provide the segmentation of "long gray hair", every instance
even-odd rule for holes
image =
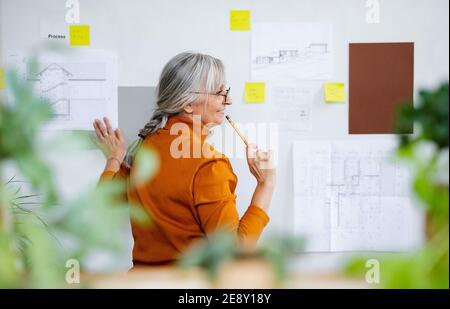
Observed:
[[[124,162],[126,166],[130,167],[139,148],[143,140],[149,135],[154,134],[159,128],[164,128],[169,117],[179,114],[187,104],[197,102],[200,95],[192,92],[205,92],[209,93],[218,91],[220,86],[225,84],[225,71],[222,61],[211,56],[198,53],[184,52],[173,57],[164,67],[160,76],[158,87],[157,106],[151,118],[144,128],[139,131],[139,138],[132,143],[128,149]]]

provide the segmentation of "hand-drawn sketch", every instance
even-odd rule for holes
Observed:
[[[330,24],[326,23],[255,23],[252,32],[252,80],[280,81],[295,80],[324,80],[331,79],[333,66],[332,57],[333,55],[331,46],[332,38],[332,29]]]
[[[69,78],[73,75],[58,64],[52,63],[36,74],[35,81],[39,81],[41,98],[44,99],[48,99],[53,107],[56,117],[63,117],[69,120],[70,116],[70,103],[69,82]]]
[[[72,53],[65,55],[56,55],[47,53],[33,59],[24,53],[18,52],[9,52],[7,58],[7,66],[19,72],[19,77],[31,83],[35,92],[44,100],[48,101],[53,108],[55,118],[43,129],[60,129],[71,130],[76,129],[91,130],[93,120],[104,116],[109,117],[113,125],[117,127],[118,121],[117,94],[117,60],[114,54],[102,51],[85,51],[77,53]]]
[[[273,102],[273,106],[276,110],[275,116],[281,127],[286,130],[293,131],[310,131],[312,127],[312,115],[311,115],[313,99],[321,90],[321,85],[318,84],[314,85],[309,84],[307,85],[297,85],[290,83],[285,83],[281,84],[272,85],[270,89],[271,97],[271,102]]]
[[[420,244],[422,240],[422,217],[412,203],[410,187],[410,177],[407,169],[392,158],[395,142],[385,140],[372,142],[358,141],[303,141],[294,143],[294,162],[295,228],[297,233],[306,235],[308,239],[307,251],[351,251],[355,250],[384,251],[402,251],[411,249]]]

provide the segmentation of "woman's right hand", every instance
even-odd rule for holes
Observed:
[[[104,123],[96,118],[93,124],[97,138],[93,140],[96,144],[102,151],[107,159],[116,159],[119,164],[120,165],[124,159],[126,152],[125,140],[120,129],[118,128],[114,130],[108,118],[104,117],[103,119]]]
[[[276,173],[276,169],[274,164],[273,151],[264,152],[258,150],[257,144],[249,144],[247,148],[247,161],[250,171],[257,180],[258,185],[269,184],[273,186],[275,185]]]

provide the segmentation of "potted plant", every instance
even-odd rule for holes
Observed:
[[[274,288],[281,287],[284,281],[288,276],[288,267],[289,259],[294,255],[302,251],[304,242],[303,238],[294,237],[285,235],[273,235],[266,240],[261,246],[249,248],[237,240],[236,236],[224,231],[218,231],[213,234],[193,245],[180,259],[178,265],[184,268],[189,267],[200,267],[206,271],[212,287],[217,288]]]
[[[144,224],[148,224],[149,218],[145,213],[121,200],[125,187],[123,182],[113,181],[101,184],[87,192],[80,193],[74,201],[64,202],[60,199],[51,170],[39,153],[38,134],[40,127],[53,118],[53,112],[50,104],[34,94],[31,85],[18,77],[16,72],[7,72],[7,87],[12,99],[8,104],[0,100],[0,287],[9,288],[50,288],[73,287],[68,276],[68,261],[79,261],[82,272],[84,258],[95,250],[101,250],[115,257],[124,250],[121,232],[124,221],[130,215]],[[92,142],[87,133],[75,132],[56,141],[60,150],[74,149],[73,146],[84,148]],[[35,194],[23,194],[15,179],[4,179],[5,165],[12,165],[20,174]],[[139,174],[140,179],[150,177],[155,168],[148,168],[148,162],[154,162],[153,153],[146,152],[143,161],[146,166],[144,170],[145,175]],[[82,282],[77,287],[85,287]]]
[[[413,188],[417,199],[425,210],[426,222],[426,242],[423,248],[404,257],[387,259],[380,257],[381,286],[387,288],[449,288],[449,282],[449,158],[449,84],[447,82],[430,91],[424,90],[419,93],[419,98],[414,107],[406,105],[400,109],[398,120],[398,133],[402,133],[409,128],[411,121],[415,122],[416,133],[412,135],[400,135],[400,143],[397,155],[409,165],[413,173]],[[355,259],[347,265],[346,272],[351,275],[361,276],[365,270],[365,259]]]

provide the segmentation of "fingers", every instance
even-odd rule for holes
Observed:
[[[114,132],[116,137],[120,142],[124,142],[124,138],[122,133],[120,129],[118,127]]]
[[[97,120],[97,125],[99,128],[103,137],[106,137],[108,134],[107,130],[103,123],[101,121],[97,119],[96,122]]]
[[[96,134],[99,139],[105,138],[106,136],[106,131],[98,119],[96,119],[93,124],[93,125],[95,129]]]
[[[107,133],[110,135],[113,135],[114,133],[114,131],[110,122],[108,118],[106,117],[103,118],[105,124],[106,124]]]
[[[255,144],[249,144],[247,148],[247,159],[254,159],[255,157],[255,155],[258,150],[258,146]]]
[[[253,175],[259,179],[261,176],[260,172],[257,166],[257,163],[255,157],[258,150],[258,146],[255,144],[249,144],[247,148],[247,162],[250,170]]]
[[[90,134],[89,133],[89,137],[93,144],[98,146],[98,136],[97,134],[97,139],[94,135]]]
[[[270,156],[269,152],[264,152],[258,151],[256,157],[258,161],[262,161],[263,162],[268,161],[270,160]]]
[[[262,169],[273,169],[275,166],[274,158],[273,154],[273,150],[270,150],[266,152],[261,152],[256,155],[258,156],[257,163],[259,168]]]
[[[95,129],[97,135],[99,139],[105,138],[108,136],[115,136],[120,142],[124,141],[123,135],[121,131],[117,128],[116,130],[113,129],[111,123],[107,117],[104,117],[103,119],[104,121],[104,125],[99,119],[95,119],[93,125]]]

